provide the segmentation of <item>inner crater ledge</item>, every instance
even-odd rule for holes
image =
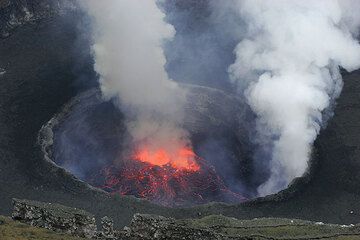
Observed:
[[[110,101],[103,100],[99,89],[94,89],[80,94],[71,101],[42,128],[39,135],[39,140],[46,159],[65,169],[79,179],[94,187],[99,188],[111,194],[130,195],[148,200],[157,204],[174,207],[185,206],[190,206],[212,202],[238,203],[243,202],[256,196],[257,181],[255,181],[256,170],[251,159],[253,146],[248,139],[252,121],[244,121],[250,114],[246,104],[237,98],[220,90],[192,85],[183,85],[187,90],[186,118],[182,127],[189,132],[192,148],[182,148],[170,153],[164,149],[152,150],[145,147],[135,148],[129,145],[126,124],[127,119],[124,113]]]

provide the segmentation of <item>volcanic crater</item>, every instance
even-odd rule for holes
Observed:
[[[187,84],[181,86],[187,90],[186,118],[182,127],[189,132],[193,149],[180,149],[177,156],[169,156],[166,152],[162,151],[151,153],[145,150],[141,152],[134,152],[127,140],[128,133],[126,127],[127,116],[112,102],[103,100],[100,90],[92,89],[75,97],[40,130],[39,141],[46,159],[65,169],[78,179],[112,194],[129,195],[146,199],[158,204],[174,207],[181,206],[189,206],[211,202],[239,203],[253,197],[256,186],[250,181],[253,173],[251,159],[250,142],[248,138],[251,121],[240,121],[249,114],[249,110],[241,100],[220,90]]]
[[[346,224],[358,222],[360,209],[360,181],[359,176],[360,166],[359,119],[360,115],[359,98],[360,86],[358,81],[360,77],[359,70],[352,73],[341,72],[345,82],[344,89],[336,107],[334,116],[315,142],[312,163],[316,163],[310,174],[297,180],[297,184],[275,195],[239,204],[227,205],[218,203],[187,208],[167,208],[129,197],[111,197],[98,189],[87,187],[80,181],[84,176],[69,168],[66,170],[73,175],[66,174],[58,165],[64,163],[57,156],[65,155],[67,149],[59,150],[60,136],[66,124],[76,112],[84,111],[91,115],[95,109],[90,102],[80,101],[91,98],[93,103],[105,105],[110,109],[114,108],[111,103],[103,103],[98,90],[93,90],[80,94],[68,103],[53,117],[55,112],[72,97],[88,87],[96,86],[88,42],[78,34],[78,25],[85,24],[80,12],[75,9],[67,12],[64,17],[59,16],[46,19],[33,24],[24,22],[2,35],[0,47],[1,56],[0,60],[1,66],[5,70],[0,75],[3,94],[0,95],[3,116],[0,120],[2,134],[0,139],[2,155],[0,181],[0,196],[1,214],[9,215],[12,209],[11,202],[12,197],[26,198],[81,208],[94,213],[100,217],[107,215],[113,217],[118,228],[127,225],[135,213],[152,213],[179,218],[197,217],[214,214],[218,214],[245,219],[265,217],[283,217],[308,219],[319,221]],[[214,165],[219,176],[228,176],[227,171],[215,165],[210,158],[200,151],[201,139],[206,139],[211,146],[211,138],[202,138],[201,133],[214,136],[217,128],[202,131],[211,121],[205,120],[191,137],[194,145],[194,152]],[[1,1],[11,3],[9,7],[1,8],[2,13],[10,17],[1,19],[0,24],[6,27],[11,16],[18,17],[24,3],[36,5],[34,16],[45,16],[38,2],[52,2],[47,0],[31,1]],[[238,191],[251,193],[255,185],[251,180],[252,170],[249,159],[245,157],[234,160],[238,165],[237,174],[241,173],[245,191]],[[245,135],[235,138],[234,144],[240,142],[245,154],[236,156],[250,156]],[[68,134],[79,131],[81,126],[74,123],[73,128],[67,130]],[[116,131],[107,127],[108,136],[113,136]],[[225,178],[224,182],[229,184],[232,191],[236,191],[230,181]],[[35,144],[37,136],[43,151],[39,152],[39,146]],[[97,144],[89,144],[85,150],[90,153],[89,149]],[[86,82],[85,87],[78,88],[81,82]],[[210,153],[216,156],[218,147]],[[224,114],[223,121],[230,121],[228,117]],[[38,131],[44,123],[42,129],[38,137]],[[220,106],[220,112],[227,111]],[[70,160],[76,161],[80,159],[74,157]],[[116,149],[108,143],[108,148]],[[116,111],[111,110],[112,114],[117,115]],[[94,134],[97,128],[91,128]],[[95,126],[99,120],[92,122]],[[55,1],[61,3],[66,1]]]

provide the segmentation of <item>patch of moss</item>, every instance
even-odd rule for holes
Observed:
[[[3,224],[0,224],[0,239],[3,240],[85,240],[82,238],[75,237],[65,234],[59,233],[52,231],[46,229],[33,227],[19,222],[14,221],[11,219],[6,217],[0,216],[0,222],[3,222]]]
[[[219,215],[211,215],[213,216],[208,216],[201,219],[183,220],[182,224],[195,228],[206,229],[212,229],[219,233],[229,236],[245,237],[256,236],[261,236],[274,239],[348,239],[346,240],[355,239],[360,239],[360,225],[341,226],[341,225],[317,223],[313,222],[294,219],[270,218],[262,218],[250,220],[240,220]]]

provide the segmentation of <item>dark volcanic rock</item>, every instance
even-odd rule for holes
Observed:
[[[120,164],[119,152],[127,150],[126,131],[124,114],[112,103],[103,100],[99,89],[94,89],[78,95],[47,123],[40,130],[38,141],[42,149],[46,161],[59,165],[78,178],[94,186],[104,186],[101,173],[104,168],[113,164],[114,159]],[[196,180],[198,185],[190,183],[188,187],[195,190],[208,184],[208,178],[219,176],[226,187],[233,187],[233,181],[240,182],[246,180],[245,176],[252,172],[250,159],[247,128],[250,123],[242,121],[247,110],[245,104],[237,98],[220,90],[192,85],[180,85],[187,89],[188,99],[185,107],[187,116],[183,124],[184,129],[188,131],[194,148],[198,155],[203,158],[209,168],[204,170],[204,174]],[[219,191],[211,190],[212,192],[201,191],[197,194],[204,194],[202,199],[192,198],[188,195],[179,195],[173,199],[172,206],[185,206],[214,201],[240,202],[246,198],[239,198],[241,194],[248,193],[244,190],[233,195],[226,191]],[[222,153],[220,157],[215,153],[209,154],[216,142],[222,144]],[[118,187],[129,187],[128,182],[114,186],[110,192],[115,192]],[[208,188],[219,190],[220,186],[215,184]],[[224,169],[223,165],[227,165],[229,170]],[[136,193],[135,185],[132,194]],[[207,172],[213,168],[213,172]]]
[[[335,114],[326,129],[322,131],[314,146],[317,165],[313,170],[307,181],[299,179],[302,188],[294,187],[289,195],[287,191],[274,197],[237,205],[211,204],[188,209],[176,209],[164,208],[130,197],[113,197],[86,187],[60,169],[54,170],[53,166],[43,160],[43,155],[36,143],[39,130],[67,102],[80,92],[75,87],[79,79],[86,79],[86,83],[93,75],[87,75],[83,72],[92,70],[92,63],[89,45],[79,43],[78,38],[83,37],[78,32],[79,24],[82,20],[78,14],[69,14],[66,20],[49,17],[49,21],[36,21],[36,24],[25,24],[13,29],[9,37],[0,40],[0,111],[1,115],[0,122],[1,134],[0,139],[0,214],[10,215],[11,211],[11,201],[13,197],[33,199],[48,202],[55,202],[92,211],[97,217],[107,215],[113,217],[115,226],[122,227],[128,224],[136,212],[162,215],[177,218],[198,217],[213,214],[220,214],[242,218],[248,218],[271,216],[308,219],[319,221],[346,224],[359,222],[360,216],[360,126],[359,122],[360,116],[360,71],[343,74],[345,85],[335,110]],[[15,3],[35,3],[40,2],[35,0],[0,0],[1,12],[5,9],[15,10]],[[10,15],[1,13],[2,23],[7,23]]]
[[[184,226],[177,224],[175,220],[171,218],[165,218],[160,216],[136,214],[133,219],[129,228],[125,228],[126,233],[125,233],[123,238],[128,238],[129,240],[142,239],[146,240],[157,239],[169,239],[180,240],[184,239],[193,240],[222,239],[231,239],[226,237],[218,234],[213,231],[200,229],[195,229]]]
[[[114,230],[112,218],[104,217],[101,219],[102,231],[96,232],[95,220],[93,216],[85,211],[67,207],[56,204],[49,204],[25,200],[19,200],[15,199],[13,218],[24,222],[34,226],[42,227],[64,233],[64,232],[79,236],[100,240],[136,240],[140,239],[149,240],[206,240],[210,239],[219,240],[283,239],[340,239],[348,237],[351,239],[357,239],[360,235],[360,225],[345,225],[325,224],[321,222],[314,222],[295,219],[271,218],[264,218],[248,220],[241,220],[220,215],[213,215],[197,219],[186,219],[178,220],[157,215],[141,214],[135,214],[129,226],[120,231]]]
[[[100,239],[118,239],[129,240],[142,239],[146,240],[157,239],[182,239],[196,240],[217,239],[246,239],[232,236],[231,238],[219,233],[213,229],[208,229],[194,228],[183,222],[179,222],[172,218],[166,218],[161,216],[136,214],[132,219],[130,227],[125,227],[123,231],[115,231],[113,227],[113,220],[108,217],[101,218],[102,232],[97,232],[96,221],[93,215],[85,211],[57,204],[45,203],[35,201],[14,199],[14,207],[12,217],[14,219],[33,226],[45,228],[51,230],[70,234],[81,237]],[[254,238],[245,238],[249,240]]]
[[[75,7],[75,1],[71,0],[0,0],[0,38],[10,37],[9,36],[14,29],[28,23],[33,23],[40,20],[47,19],[54,16],[64,13],[67,9]]]
[[[13,199],[14,209],[12,214],[12,218],[31,225],[34,226],[46,228],[50,230],[59,231],[81,237],[91,238],[95,236],[96,232],[96,225],[94,216],[87,212],[86,211],[73,208],[66,207],[58,204],[44,203],[34,201]]]
[[[114,239],[115,237],[114,224],[112,219],[106,216],[102,218],[101,217],[101,222],[102,230],[100,235],[104,238],[109,239]]]
[[[198,219],[192,219],[176,220],[172,218],[167,218],[159,216],[136,214],[133,218],[130,227],[125,227],[124,231],[118,233],[120,239],[144,239],[148,240],[152,239],[167,240],[165,239],[180,240],[186,239],[189,240],[201,240],[214,239],[221,240],[264,239],[262,240],[271,239],[341,239],[341,237],[350,237],[350,239],[357,239],[360,235],[360,225],[331,225],[320,222],[314,222],[295,219],[268,218],[264,218],[249,220],[240,220],[219,215],[214,215]]]

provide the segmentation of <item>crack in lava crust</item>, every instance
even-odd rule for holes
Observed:
[[[246,200],[241,194],[230,191],[225,185],[223,181],[217,174],[213,166],[209,165],[205,160],[199,157],[190,148],[184,148],[179,150],[176,154],[171,155],[164,150],[150,151],[146,149],[137,152],[128,159],[122,162],[119,166],[112,164],[105,167],[89,181],[94,185],[99,187],[111,193],[118,193],[122,195],[131,195],[149,200],[158,204],[175,207],[178,206],[189,206],[197,204],[203,204],[208,202],[217,201],[232,203],[237,202],[242,202]]]

